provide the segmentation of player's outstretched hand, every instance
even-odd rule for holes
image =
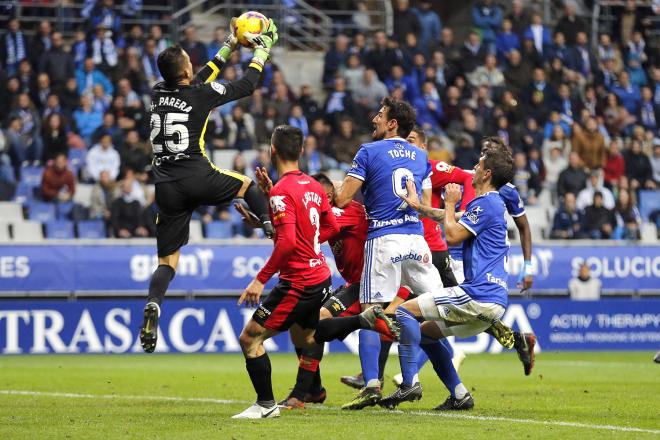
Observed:
[[[263,225],[257,216],[246,208],[242,203],[237,202],[233,204],[235,208],[239,213],[247,224],[254,228],[261,228]]]
[[[273,186],[273,183],[268,174],[266,168],[262,167],[257,167],[255,170],[255,175],[257,179],[257,183],[261,190],[267,195],[268,195]]]
[[[240,306],[244,304],[248,307],[257,307],[259,304],[261,295],[265,286],[259,281],[255,278],[246,288],[241,295],[239,299],[237,304]]]
[[[244,37],[251,43],[254,50],[254,59],[263,66],[266,62],[268,60],[271,48],[276,44],[279,38],[277,28],[272,19],[269,19],[267,29],[260,34],[250,33],[248,32],[244,33]]]
[[[230,22],[229,30],[223,44],[215,56],[225,63],[230,58],[231,54],[236,48],[238,44],[238,39],[234,33],[236,17],[233,17]]]
[[[417,194],[416,186],[413,180],[406,180],[406,184],[407,194],[399,193],[399,197],[407,203],[412,209],[417,211],[420,206],[420,202],[419,198]]]
[[[445,205],[455,205],[461,198],[462,194],[460,185],[452,183],[445,185]]]
[[[520,289],[522,293],[526,291],[532,287],[533,283],[533,269],[531,261],[525,261],[519,275],[517,282],[516,287]]]

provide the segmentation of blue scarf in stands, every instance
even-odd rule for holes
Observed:
[[[24,40],[22,32],[20,31],[14,34],[8,33],[6,36],[6,41],[7,57],[6,64],[8,68],[10,75],[14,73],[13,69],[17,66],[20,61],[26,58],[26,54]]]

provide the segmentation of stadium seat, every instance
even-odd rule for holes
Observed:
[[[533,240],[537,240],[543,238],[545,234],[548,227],[548,214],[546,208],[542,206],[526,206],[525,211],[529,222]]]
[[[74,207],[74,202],[70,201],[69,202],[57,203],[56,207],[57,217],[58,220],[70,220],[70,216],[71,212]]]
[[[38,166],[31,166],[29,167],[22,167],[20,173],[21,173],[20,182],[25,184],[31,187],[40,187],[41,183],[44,167]]]
[[[84,166],[85,162],[86,154],[86,150],[78,148],[71,148],[68,155],[69,163],[69,167],[75,176],[77,176],[80,169]]]
[[[201,221],[197,220],[191,220],[190,225],[190,234],[189,238],[191,242],[200,242],[204,239]]]
[[[654,243],[658,242],[658,235],[656,225],[652,223],[648,222],[644,222],[641,226],[640,235],[641,233],[641,238],[642,242],[647,243]]]
[[[232,225],[230,221],[214,221],[206,224],[206,237],[209,238],[221,239],[232,238]]]
[[[0,243],[6,243],[10,241],[11,239],[9,232],[9,224],[7,223],[2,222],[1,224],[0,222]]]
[[[77,233],[78,238],[85,239],[102,239],[107,237],[105,225],[103,221],[99,220],[87,220],[85,221],[81,221],[77,223]]]
[[[88,184],[76,184],[73,200],[76,203],[86,207],[89,207],[91,203],[91,199],[94,185]]]
[[[35,188],[31,186],[24,183],[19,183],[16,188],[13,198],[14,201],[20,203],[24,203],[32,201],[34,197]]]
[[[19,243],[28,243],[41,242],[44,238],[42,225],[40,222],[32,221],[21,221],[17,222],[13,222],[11,227],[12,231],[12,241]]]
[[[217,167],[225,169],[232,169],[234,158],[240,151],[233,149],[228,149],[226,150],[215,150],[213,153],[213,162]]]
[[[651,214],[652,213],[657,210],[660,210],[660,191],[656,190],[640,190],[639,193],[639,209],[641,217],[644,221],[648,221]]]
[[[46,238],[51,239],[71,239],[75,238],[74,231],[74,226],[73,222],[64,220],[52,220],[45,223]]]
[[[28,219],[31,220],[43,222],[51,221],[56,219],[56,206],[54,203],[40,202],[32,202],[28,204]]]
[[[24,218],[22,205],[20,203],[12,202],[0,202],[0,210],[1,216],[3,220],[8,221],[23,220]]]

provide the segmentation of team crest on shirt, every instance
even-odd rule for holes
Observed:
[[[226,90],[225,86],[219,83],[215,82],[211,82],[211,86],[218,94],[223,95],[225,94]]]
[[[286,210],[286,206],[284,200],[285,196],[271,196],[270,199],[270,206],[273,213],[274,214],[278,213],[279,212],[285,212]]]
[[[429,261],[429,256],[430,255],[426,254],[424,255],[422,260],[424,264],[427,264]]]
[[[344,210],[340,208],[336,207],[331,207],[332,211],[335,216],[335,217],[339,217],[343,214]]]
[[[476,206],[473,208],[465,214],[466,218],[472,222],[473,223],[478,223],[479,219],[479,214],[483,212],[483,207],[482,209],[480,206]]]

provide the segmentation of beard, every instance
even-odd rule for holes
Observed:
[[[372,140],[374,141],[378,141],[384,139],[385,135],[385,133],[383,132],[379,133],[377,128],[375,128],[372,134]]]

